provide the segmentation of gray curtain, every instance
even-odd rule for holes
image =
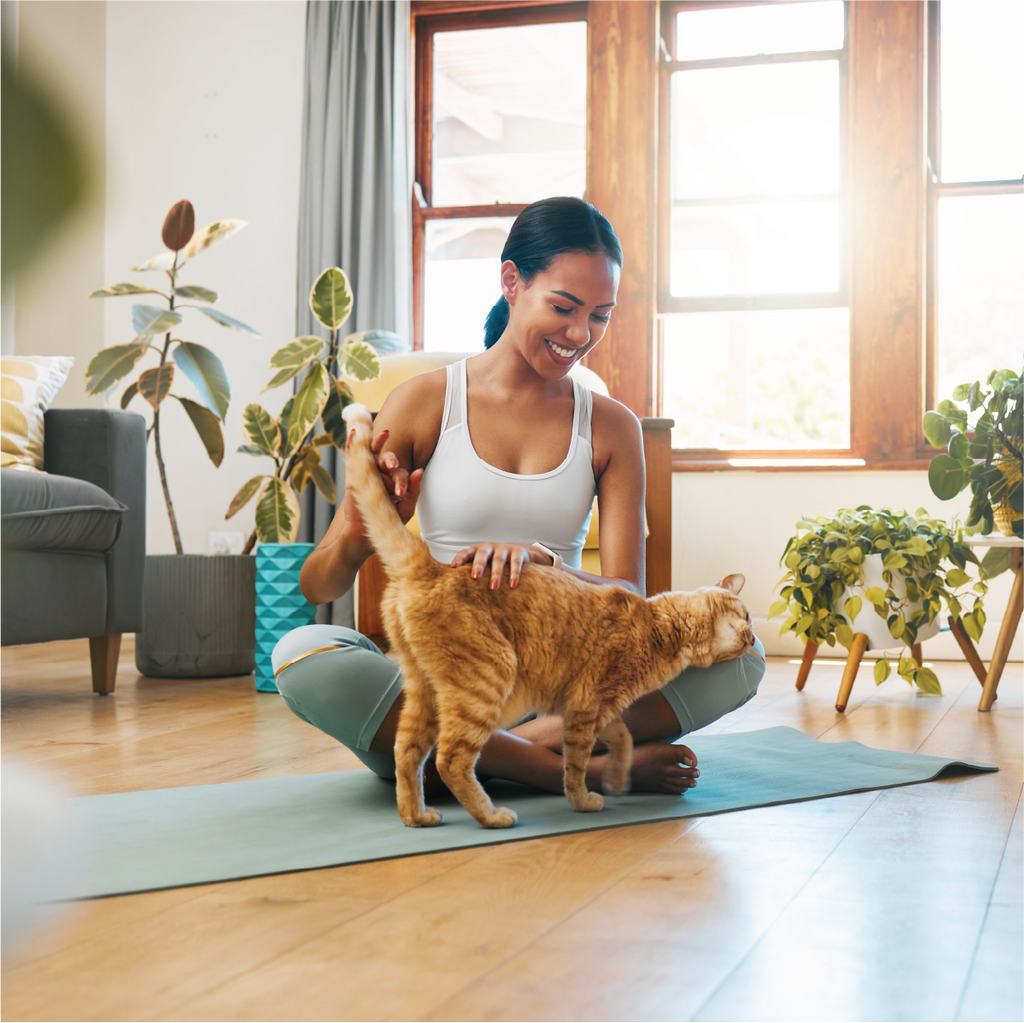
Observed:
[[[308,307],[308,294],[317,276],[328,266],[337,265],[349,275],[355,298],[353,313],[342,329],[345,333],[376,328],[394,331],[408,341],[411,337],[411,180],[409,132],[410,0],[311,0],[307,6],[302,174],[299,209],[297,334],[324,334]],[[302,496],[301,541],[318,542],[323,536],[336,510],[309,486]],[[317,621],[353,626],[353,602],[351,593],[318,611]],[[335,477],[340,495],[344,484],[343,458],[331,448],[321,449],[324,465]]]

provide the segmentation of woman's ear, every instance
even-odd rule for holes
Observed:
[[[515,263],[510,260],[507,260],[502,263],[500,270],[500,280],[502,293],[508,303],[512,305],[515,299],[521,279]]]

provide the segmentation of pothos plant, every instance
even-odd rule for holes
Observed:
[[[925,413],[922,424],[924,435],[932,447],[947,449],[933,457],[929,467],[928,479],[933,493],[942,500],[949,500],[970,486],[972,497],[966,525],[987,535],[996,525],[1004,535],[1024,537],[1024,482],[1021,475],[1024,462],[1024,374],[1005,369],[989,373],[984,386],[979,381],[961,384],[954,388],[952,398],[941,401],[936,409]],[[993,568],[997,560],[1007,568],[1009,564],[1009,548],[991,550]]]
[[[923,508],[913,515],[865,506],[803,519],[796,524],[797,533],[787,543],[781,562],[788,571],[779,582],[780,598],[770,607],[769,618],[787,614],[779,635],[791,632],[806,641],[850,648],[854,635],[851,624],[861,612],[865,599],[886,622],[892,639],[908,648],[897,664],[897,674],[927,693],[941,695],[941,686],[933,671],[917,664],[910,652],[922,627],[939,616],[943,603],[954,618],[960,617],[968,634],[977,641],[981,637],[985,621],[982,598],[987,591],[986,574],[971,549],[963,544],[963,528],[931,518]],[[838,606],[848,588],[864,586],[863,560],[873,554],[881,555],[885,585],[866,588],[863,599],[854,594]],[[891,666],[884,656],[875,665],[875,680],[878,685],[890,676]],[[969,562],[979,567],[980,578],[975,582],[965,569]],[[898,578],[906,595],[897,597],[893,584]],[[962,592],[970,585],[974,596]]]
[[[192,258],[247,226],[244,220],[218,220],[196,232],[193,206],[185,199],[173,206],[165,218],[161,237],[168,250],[131,269],[136,272],[163,271],[168,279],[167,290],[133,283],[117,283],[91,292],[90,299],[145,294],[160,296],[167,306],[132,305],[132,326],[135,336],[131,342],[104,348],[91,360],[86,372],[86,392],[91,395],[106,394],[133,371],[147,353],[158,356],[158,365],[144,370],[124,391],[119,404],[124,410],[137,395],[150,404],[153,415],[146,437],[153,436],[156,461],[176,552],[179,556],[183,551],[162,454],[160,410],[168,396],[179,402],[195,428],[214,466],[220,466],[225,451],[221,424],[229,407],[230,387],[222,361],[208,347],[173,337],[183,320],[183,310],[195,310],[221,326],[259,338],[260,333],[213,307],[219,294],[204,286],[180,283],[179,274]],[[170,392],[176,378],[176,367],[192,383],[200,401]]]
[[[337,502],[335,481],[321,464],[320,450],[326,446],[344,449],[346,433],[341,410],[354,400],[345,378],[361,381],[376,379],[381,371],[377,353],[407,347],[397,335],[381,330],[353,333],[339,339],[340,329],[351,313],[354,299],[347,275],[338,267],[329,267],[316,279],[308,299],[312,313],[330,334],[327,339],[311,335],[297,337],[274,352],[269,364],[276,371],[263,391],[279,387],[305,370],[305,376],[296,393],[286,402],[276,418],[258,403],[248,403],[243,413],[243,426],[249,441],[238,448],[238,452],[274,459],[274,472],[251,477],[234,496],[224,518],[229,519],[258,494],[254,527],[243,552],[248,554],[256,542],[295,542],[301,515],[297,496],[311,482],[330,505]]]

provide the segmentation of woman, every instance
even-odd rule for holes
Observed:
[[[607,218],[580,198],[553,198],[532,204],[517,217],[501,255],[501,295],[485,324],[485,351],[451,367],[414,378],[392,391],[376,419],[373,449],[400,516],[407,522],[418,505],[421,531],[435,558],[455,566],[470,564],[481,586],[516,586],[525,563],[555,564],[594,585],[618,584],[644,594],[644,464],[640,423],[627,408],[574,382],[568,373],[602,338],[614,309],[622,259],[620,244]],[[277,685],[292,711],[348,746],[367,766],[384,777],[394,778],[394,740],[402,702],[400,669],[358,632],[338,626],[312,625],[295,630],[280,641],[273,654]],[[753,696],[764,670],[763,647],[706,669],[689,668],[662,690],[639,699],[624,715],[635,742],[633,789],[679,794],[695,785],[699,772],[693,750],[670,742],[740,706]],[[549,714],[495,733],[479,757],[479,773],[562,792],[561,720]],[[347,491],[329,530],[303,566],[302,591],[312,604],[328,603],[348,591],[371,550],[352,496]],[[585,574],[579,567],[595,492],[600,508],[601,577]],[[599,789],[602,755],[592,757],[587,784]]]

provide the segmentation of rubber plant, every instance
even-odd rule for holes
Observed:
[[[341,410],[354,399],[345,378],[368,382],[380,376],[378,353],[407,347],[397,335],[380,329],[340,336],[340,329],[351,313],[354,298],[347,275],[338,267],[329,267],[316,279],[309,296],[310,310],[328,332],[328,339],[309,334],[295,338],[274,352],[269,365],[275,371],[264,391],[283,385],[305,370],[304,380],[276,418],[257,402],[247,404],[243,413],[243,427],[249,442],[237,448],[240,453],[273,458],[274,472],[253,476],[243,485],[232,500],[224,518],[229,519],[256,496],[255,525],[242,553],[250,553],[257,539],[263,543],[295,542],[302,517],[297,495],[311,482],[330,505],[337,502],[335,481],[321,464],[320,449],[328,445],[343,450],[346,434]]]
[[[949,500],[970,486],[972,498],[966,526],[987,535],[996,527],[1006,536],[1024,537],[1024,487],[1022,483],[1024,415],[1024,374],[1004,369],[989,374],[984,385],[977,381],[961,384],[954,388],[952,398],[941,401],[936,409],[925,413],[922,424],[924,435],[932,447],[946,449],[931,460],[928,476],[932,492],[942,500]],[[992,548],[986,556],[990,569],[1009,566],[1009,548]]]
[[[855,594],[838,606],[848,588],[864,585],[863,562],[868,555],[881,554],[885,587],[867,588],[863,597],[886,622],[895,645],[903,644],[908,651],[898,659],[897,674],[927,693],[941,695],[941,686],[933,671],[917,664],[910,653],[921,627],[937,618],[944,603],[952,617],[961,619],[966,632],[976,641],[980,639],[986,619],[982,601],[989,575],[963,540],[963,527],[931,518],[923,508],[913,515],[865,506],[801,519],[796,525],[796,534],[789,539],[780,562],[788,570],[780,581],[780,598],[770,607],[769,618],[787,615],[779,634],[793,633],[805,640],[850,648],[854,635],[850,624],[861,612],[864,600]],[[875,665],[875,680],[878,685],[890,676],[891,664],[884,656]],[[906,597],[897,597],[892,582],[898,578],[904,583]],[[969,563],[979,566],[979,579],[975,581],[965,570]],[[970,585],[974,597],[961,591]]]
[[[91,360],[86,372],[86,390],[89,395],[107,394],[129,375],[148,353],[158,356],[158,364],[143,371],[122,393],[120,405],[123,410],[138,396],[152,407],[152,421],[146,434],[153,436],[155,457],[177,555],[183,551],[162,453],[160,410],[167,397],[179,401],[194,426],[213,464],[219,467],[224,456],[223,424],[230,401],[230,385],[222,362],[209,348],[174,336],[183,321],[183,310],[197,311],[219,325],[258,338],[260,333],[214,307],[219,294],[203,285],[180,283],[181,269],[202,252],[232,236],[247,225],[241,220],[217,220],[196,232],[193,205],[186,199],[173,205],[164,220],[161,237],[167,250],[131,269],[137,272],[165,272],[168,282],[166,290],[133,283],[117,283],[91,292],[90,299],[155,294],[167,303],[166,307],[137,304],[131,308],[133,341],[103,349]],[[193,386],[199,400],[171,393],[178,369]]]

